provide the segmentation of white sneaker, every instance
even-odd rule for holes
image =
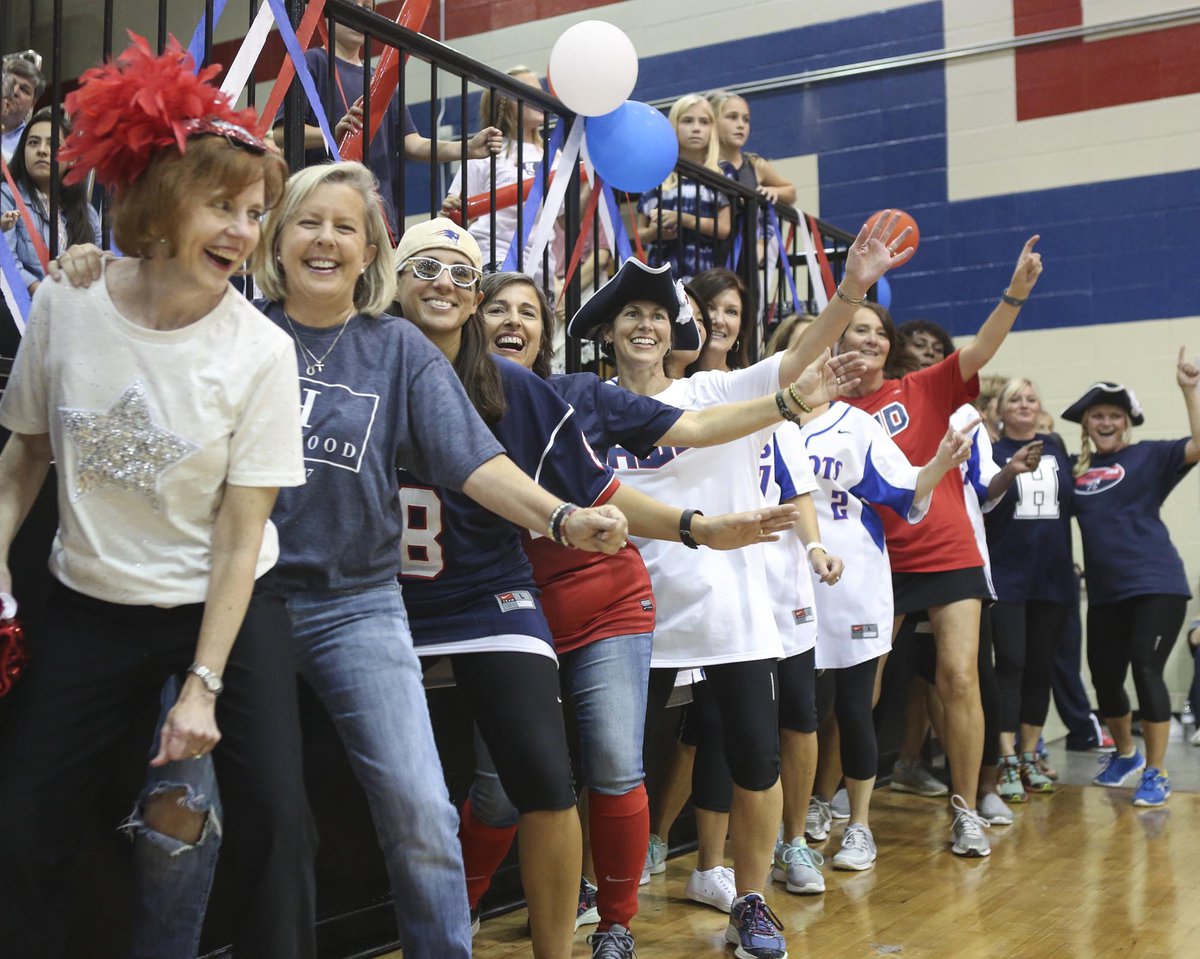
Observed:
[[[830,804],[815,796],[811,796],[805,820],[805,834],[808,842],[821,842],[827,839],[832,822],[832,815]]]
[[[850,804],[847,791],[844,787],[835,792],[830,803],[832,818],[838,820],[846,820],[850,818]]]
[[[970,808],[962,797],[956,794],[951,799],[951,805],[954,815],[952,830],[952,853],[965,857],[985,857],[990,855],[990,843],[983,829],[991,827],[975,811]]]
[[[977,806],[977,814],[985,822],[990,825],[1011,825],[1014,821],[1013,812],[1005,801],[996,793],[988,792],[980,799]]]
[[[693,870],[685,891],[686,898],[710,906],[728,914],[736,895],[735,875],[733,870],[724,866],[717,866],[705,872]]]
[[[870,828],[860,823],[852,823],[847,826],[843,835],[841,848],[833,858],[834,868],[843,870],[864,871],[872,867],[877,857],[877,851]]]

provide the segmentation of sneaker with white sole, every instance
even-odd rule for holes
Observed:
[[[891,788],[897,791],[928,797],[946,796],[950,790],[932,772],[916,761],[898,760],[893,768]]]
[[[847,791],[844,787],[836,791],[830,803],[831,814],[833,819],[838,820],[846,820],[850,818],[850,804]]]
[[[587,941],[592,950],[592,959],[636,959],[634,938],[628,929],[615,923],[606,930],[588,935]]]
[[[1000,798],[1009,803],[1023,803],[1028,799],[1020,772],[1020,762],[1014,754],[1000,757],[998,776],[998,790]]]
[[[832,813],[830,804],[816,796],[811,796],[805,820],[805,836],[809,842],[822,842],[827,839],[832,822]]]
[[[1056,788],[1054,781],[1043,772],[1037,753],[1022,753],[1020,761],[1020,775],[1026,793],[1043,794],[1052,794]]]
[[[951,797],[951,806],[954,813],[952,828],[952,852],[959,856],[976,858],[990,856],[990,844],[984,830],[990,827],[975,811],[971,809],[963,798],[957,794]]]
[[[1145,767],[1145,760],[1141,753],[1135,749],[1132,756],[1122,756],[1115,752],[1103,756],[1100,760],[1101,770],[1092,780],[1093,784],[1108,787],[1120,787],[1135,778]]]
[[[1011,825],[1014,821],[1013,813],[1001,796],[993,792],[987,792],[979,800],[977,806],[977,813],[980,818],[989,825]]]
[[[850,823],[843,833],[841,849],[833,856],[834,868],[843,870],[862,871],[872,868],[877,856],[877,850],[869,827],[860,823]]]
[[[582,925],[596,925],[600,920],[597,905],[597,887],[585,878],[581,877],[577,914],[574,927],[577,931]]]
[[[781,934],[784,926],[758,893],[750,893],[738,901],[731,911],[730,922],[726,932],[726,941],[737,946],[735,953],[736,959],[788,959],[786,941]]]
[[[648,883],[652,875],[662,874],[666,869],[666,862],[669,851],[668,844],[655,834],[650,834],[646,858],[643,871],[639,885],[644,885]]]
[[[1141,807],[1155,807],[1165,805],[1171,794],[1171,788],[1169,780],[1163,772],[1153,767],[1146,767],[1132,800],[1133,805]]]
[[[789,843],[781,841],[776,844],[771,877],[774,881],[784,883],[787,891],[799,894],[819,894],[825,891],[825,882],[820,869],[824,862],[823,856],[818,852],[809,848],[804,837],[796,837]]]
[[[735,873],[732,869],[720,865],[703,872],[694,869],[686,886],[685,895],[690,900],[710,906],[728,914],[733,901],[736,897]]]

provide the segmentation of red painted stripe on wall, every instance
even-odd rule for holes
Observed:
[[[1102,40],[1072,40],[1016,51],[1017,119],[1027,120],[1200,92],[1200,25],[1164,29]],[[1013,0],[1015,32],[1017,36],[1083,24],[1082,0]]]

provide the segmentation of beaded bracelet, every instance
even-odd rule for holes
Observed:
[[[788,391],[793,400],[799,407],[803,413],[808,414],[813,412],[813,408],[806,403],[802,398],[794,383],[789,384]]]
[[[799,423],[799,419],[797,415],[791,411],[786,402],[785,395],[785,391],[781,389],[775,393],[775,398],[779,412],[782,418],[793,423]]]
[[[564,534],[564,529],[566,521],[574,512],[578,511],[579,507],[569,503],[562,503],[552,512],[547,529],[547,536],[558,545],[565,547],[572,547]]]

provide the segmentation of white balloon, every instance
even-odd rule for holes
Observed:
[[[555,95],[570,109],[582,116],[600,116],[614,111],[630,96],[637,81],[638,65],[636,50],[627,35],[617,27],[605,21],[589,20],[574,25],[565,31],[554,44],[549,61],[549,74]]]

